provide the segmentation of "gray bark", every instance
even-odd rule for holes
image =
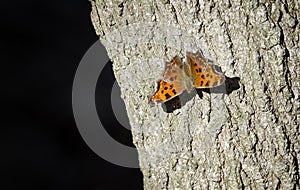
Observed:
[[[300,6],[296,0],[283,1],[275,0],[234,1],[228,0],[201,0],[174,1],[170,0],[93,0],[91,16],[95,29],[113,62],[113,69],[124,100],[132,129],[133,141],[138,150],[140,166],[144,176],[144,189],[299,189],[300,139],[300,101],[299,97],[300,53],[299,49],[300,27]],[[199,49],[226,73],[226,77],[239,77],[240,88],[229,94],[215,93],[203,93],[202,99],[196,94],[180,108],[168,113],[159,105],[152,107],[148,104],[148,95],[153,94],[156,89],[156,82],[161,76],[164,69],[164,63],[177,54],[183,58],[186,51],[195,52]]]

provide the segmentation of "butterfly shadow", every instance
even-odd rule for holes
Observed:
[[[166,102],[161,104],[161,105],[163,109],[166,113],[170,113],[182,107],[189,101],[197,94],[202,100],[203,96],[203,92],[205,92],[211,94],[211,93],[218,94],[225,94],[229,95],[230,94],[235,90],[239,89],[240,87],[239,83],[240,79],[239,77],[234,77],[232,78],[225,76],[225,80],[224,84],[221,85],[213,88],[205,88],[193,90],[192,92],[188,93],[186,91],[181,94],[182,95],[177,96],[170,100]]]

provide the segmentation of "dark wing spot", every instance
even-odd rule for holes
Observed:
[[[171,84],[170,87],[171,90],[174,86],[174,84]]]
[[[198,70],[198,69],[195,69],[196,73],[200,72]]]
[[[176,70],[172,70],[173,73],[176,73]]]
[[[168,88],[169,87],[164,87],[164,90],[167,90]]]
[[[206,84],[205,85],[205,86],[209,86],[210,80],[208,80]]]
[[[174,77],[172,77],[171,76],[170,81],[174,81]]]
[[[171,98],[170,94],[166,93],[165,95],[166,99],[167,99]]]
[[[211,75],[207,73],[206,76],[207,78]]]
[[[202,72],[202,69],[201,68],[197,69],[200,71],[198,72]]]
[[[194,63],[194,66],[197,66],[197,63]]]
[[[164,94],[164,90],[161,90],[161,93]]]
[[[203,81],[201,81],[200,84],[200,86],[203,86]]]
[[[206,77],[202,74],[201,77],[203,79]]]
[[[176,90],[174,88],[172,91],[174,95],[176,94]]]

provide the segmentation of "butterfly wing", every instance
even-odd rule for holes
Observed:
[[[170,61],[172,62],[167,62],[163,76],[163,79],[158,81],[158,88],[156,92],[151,96],[149,102],[152,103],[156,103],[165,102],[177,96],[182,93],[185,89],[184,90],[183,80],[184,74],[183,65],[181,61],[178,56],[176,56]]]
[[[196,88],[211,88],[222,85],[225,81],[225,74],[216,70],[216,66],[211,63],[209,63],[207,59],[204,57],[200,51],[196,52],[198,53],[187,53],[187,62],[191,69],[191,78],[192,78],[194,82],[193,83]]]

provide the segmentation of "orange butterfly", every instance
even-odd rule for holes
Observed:
[[[225,77],[224,73],[215,70],[215,66],[207,59],[203,55],[199,50],[198,52],[194,53],[187,52],[186,58],[186,62],[181,62],[180,58],[176,55],[171,61],[166,63],[165,70],[163,74],[163,79],[158,81],[158,88],[156,92],[150,97],[149,102],[153,104],[154,103],[158,103],[165,102],[179,95],[184,91],[187,90],[188,93],[192,91],[195,88],[212,88],[221,85],[225,82]]]

